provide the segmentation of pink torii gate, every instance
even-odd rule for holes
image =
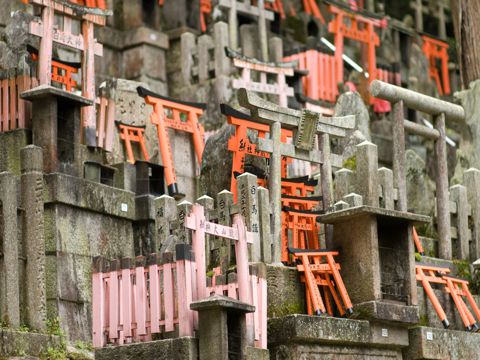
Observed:
[[[173,332],[178,325],[179,336],[193,336],[194,330],[198,329],[198,317],[196,312],[190,310],[190,304],[214,293],[229,296],[255,306],[257,311],[247,317],[248,339],[254,340],[255,347],[267,348],[267,285],[265,279],[249,274],[248,251],[248,243],[253,243],[253,235],[247,231],[243,218],[239,213],[234,216],[232,228],[205,220],[204,207],[196,203],[185,221],[185,227],[192,230],[192,248],[196,258],[193,262],[188,245],[182,244],[177,245],[177,258],[175,262],[170,254],[165,254],[161,262],[157,254],[150,255],[147,266],[143,266],[144,257],[137,257],[138,265],[134,268],[130,267],[129,259],[123,259],[121,265],[118,260],[111,262],[108,271],[102,270],[98,259],[94,260],[95,266],[92,276],[92,305],[93,343],[94,347],[102,347],[108,344],[116,345],[138,341],[149,341],[153,333]],[[222,285],[213,283],[209,288],[206,281],[205,234],[234,240],[237,263],[237,283]]]
[[[96,42],[94,35],[94,25],[104,26],[106,22],[105,18],[108,12],[98,8],[91,8],[63,1],[49,0],[30,0],[29,2],[41,8],[41,20],[30,22],[30,33],[41,38],[40,42],[38,71],[39,79],[39,85],[50,85],[52,77],[52,64],[53,42],[69,48],[81,51],[82,57],[82,96],[95,101],[95,80],[94,55],[102,56],[103,52],[102,45]],[[88,146],[96,146],[96,119],[94,106],[82,107],[82,120],[85,131],[85,141]],[[72,23],[73,19],[81,21],[81,32],[78,36],[72,33]],[[54,20],[56,14],[62,16],[63,28],[59,29]]]

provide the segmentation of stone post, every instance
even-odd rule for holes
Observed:
[[[229,32],[230,42],[230,46],[233,50],[237,51],[238,49],[238,31],[237,10],[237,1],[235,0],[231,0],[230,3],[230,7],[228,19]]]
[[[473,261],[480,258],[480,191],[479,193],[480,185],[480,170],[473,168],[467,170],[464,174],[464,184],[467,190],[467,195],[469,203],[471,207],[471,216],[473,225],[472,234],[472,253],[470,254],[472,262]]]
[[[183,77],[183,81],[185,85],[190,85],[193,83],[192,78],[192,71],[194,66],[194,62],[193,60],[194,56],[197,52],[197,47],[194,33],[186,32],[181,35],[181,69]]]
[[[214,239],[213,248],[212,246],[214,260],[216,258],[216,265],[220,266],[222,270],[222,273],[226,273],[226,271],[231,262],[232,252],[232,242],[228,239],[222,237],[218,237]],[[218,223],[222,225],[231,226],[231,208],[234,202],[233,197],[233,193],[226,190],[224,190],[217,194],[217,207]]]
[[[264,0],[258,0],[257,5],[259,10],[258,27],[259,38],[260,38],[261,57],[260,57],[262,61],[267,62],[269,61],[268,45],[267,26],[265,16],[265,9]]]
[[[249,231],[255,234],[254,242],[250,248],[250,261],[255,262],[259,262],[261,258],[261,253],[259,217],[259,211],[257,189],[257,177],[249,173],[244,173],[237,177],[237,191],[238,195],[237,204],[238,202],[240,212],[244,219],[248,230]]]
[[[230,59],[226,56],[225,51],[225,47],[228,46],[228,25],[224,22],[217,22],[214,26],[214,43],[215,48],[214,52],[215,70],[215,76],[218,77],[222,75],[228,76],[231,72],[230,63]]]
[[[452,254],[450,220],[448,181],[447,153],[446,142],[445,113],[441,113],[435,117],[435,128],[439,131],[440,136],[435,143],[435,154],[436,158],[435,162],[436,166],[436,175],[435,179],[436,185],[437,211],[437,217],[439,240],[439,257],[444,259],[451,260]]]
[[[198,198],[196,202],[204,207],[206,220],[209,221],[210,219],[210,211],[214,209],[214,199],[206,195],[201,196],[203,197]],[[211,236],[207,234],[205,236],[205,263],[209,266],[211,262],[211,250],[213,246],[212,242],[213,242],[212,236]]]
[[[156,244],[155,245],[156,251],[159,251],[160,247],[168,241],[168,237],[170,236],[172,227],[172,223],[177,220],[177,207],[176,202],[174,198],[167,195],[163,195],[155,199],[154,205],[156,213],[155,222],[157,237],[155,240]]]
[[[282,222],[281,215],[281,124],[278,122],[273,122],[270,127],[270,136],[273,142],[272,151],[270,159],[270,167],[269,190],[271,203],[272,219],[272,243],[273,247],[272,260],[273,263],[281,263],[281,258],[282,250],[281,246],[282,242],[281,237]]]
[[[43,185],[43,154],[41,148],[33,145],[29,145],[21,150],[21,205],[24,210],[23,227],[23,233],[26,257],[26,278],[25,287],[27,316],[27,323],[32,329],[41,330],[45,329],[46,313],[46,285],[44,223]]]
[[[243,55],[250,57],[256,58],[259,51],[258,46],[258,35],[257,31],[258,29],[256,25],[250,24],[245,24],[240,26],[240,31],[241,47]]]
[[[271,224],[270,217],[271,213],[269,197],[269,190],[260,186],[257,190],[258,192],[259,216],[260,233],[260,237],[262,256],[261,258],[264,263],[272,263],[272,247]]]
[[[283,60],[283,40],[279,37],[271,37],[269,41],[269,47],[270,57],[272,62],[282,62]]]
[[[199,327],[198,331],[199,345],[199,360],[214,360],[245,359],[248,344],[246,322],[246,314],[251,313],[255,311],[255,307],[231,298],[223,296],[216,295],[192,303],[189,308],[199,312]]]
[[[336,202],[342,200],[344,196],[346,196],[352,190],[351,185],[353,181],[353,173],[350,169],[343,168],[335,172],[335,189],[334,198]]]
[[[191,245],[192,243],[191,234],[189,230],[185,228],[185,219],[190,213],[192,209],[192,203],[185,200],[177,205],[178,221],[178,225],[176,231],[175,231],[178,238],[178,242],[187,244]]]
[[[397,209],[400,211],[407,211],[406,175],[406,169],[405,164],[406,160],[405,153],[405,142],[404,119],[403,101],[399,101],[393,104],[393,122],[392,126],[393,146],[393,162],[394,184],[398,189],[398,196]]]
[[[370,142],[365,141],[358,145],[357,144],[356,167],[356,190],[363,198],[364,205],[375,207],[379,207],[378,184],[378,161],[377,146]]]
[[[393,176],[393,171],[387,168],[383,167],[378,170],[378,179],[381,190],[383,205],[384,208],[390,210],[394,210],[394,195]]]
[[[13,328],[19,327],[20,323],[20,315],[19,306],[20,302],[19,289],[19,275],[18,271],[19,267],[18,259],[17,212],[17,178],[11,172],[2,172],[0,175],[0,248],[3,253],[3,258],[0,256],[0,320],[5,321]]]
[[[469,244],[470,240],[468,225],[468,211],[467,190],[465,186],[461,185],[455,185],[450,188],[450,201],[456,203],[456,223],[457,235],[456,254],[456,258],[464,260],[470,260],[470,248]]]
[[[210,49],[214,48],[214,42],[211,36],[205,34],[198,37],[198,74],[200,82],[204,81],[209,80],[210,76],[209,66],[212,59],[210,55]]]

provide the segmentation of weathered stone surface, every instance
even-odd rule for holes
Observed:
[[[413,325],[418,323],[419,319],[419,312],[417,306],[408,306],[379,301],[371,301],[354,305],[354,315],[361,319],[376,320],[380,320],[389,323],[408,324]]]
[[[37,333],[30,333],[17,331],[8,329],[0,328],[0,356],[24,356],[28,355],[33,356],[39,356],[50,347],[54,348],[60,346],[61,339],[57,336],[46,335]]]
[[[12,10],[23,6],[14,5],[10,0],[9,4],[2,4],[2,15],[0,15],[0,24],[4,16],[12,16],[8,20],[8,24],[4,31],[3,41],[0,41],[0,69],[7,70],[13,68],[17,68],[21,70],[29,70],[29,66],[26,59],[29,57],[26,47],[29,38],[28,29],[28,25],[32,17],[30,14],[20,11],[15,11],[11,13],[4,8],[8,6]]]
[[[122,360],[151,360],[155,359],[188,360],[198,360],[198,344],[197,339],[190,337],[183,337],[181,338],[154,341],[145,343],[139,343],[113,347],[108,347],[95,350],[95,359],[100,360],[109,360],[113,359]]]
[[[301,314],[306,312],[305,303],[305,286],[299,282],[298,275],[296,268],[281,266],[267,265],[267,280],[268,318],[273,318],[285,316],[291,314]]]
[[[420,359],[425,359],[440,360],[447,359],[451,360],[472,359],[478,358],[478,345],[480,341],[480,334],[474,333],[446,330],[424,327],[413,328],[409,332],[409,338],[410,346],[405,352],[405,357],[407,360]]]
[[[337,359],[382,359],[401,359],[400,349],[408,345],[408,333],[406,329],[384,325],[372,325],[365,321],[326,317],[321,317],[302,315],[293,315],[269,320],[269,348],[273,359],[299,359],[308,358]]]
[[[370,122],[369,112],[358,92],[346,92],[339,97],[335,106],[334,116],[356,115],[356,122],[355,129],[347,132],[347,136],[337,144],[338,149],[334,148],[334,152],[337,153],[344,154],[345,159],[354,154],[356,145],[366,140],[370,141],[371,140],[369,124]]]
[[[407,187],[407,196],[408,210],[413,212],[430,216],[434,215],[435,201],[435,184],[428,176],[426,172],[425,163],[420,156],[416,154],[413,150],[406,150],[406,165]]]
[[[231,182],[232,160],[232,154],[227,148],[228,140],[234,133],[234,127],[226,124],[216,133],[207,139],[203,155],[200,179],[200,193],[214,197],[218,193],[225,189],[230,190]],[[245,161],[245,171],[248,171],[252,166],[263,171],[267,170],[266,160],[262,158],[249,156],[247,155]],[[256,141],[252,133],[249,136],[250,141]]]
[[[20,149],[26,146],[31,143],[31,132],[27,130],[21,129],[17,129],[12,131],[0,133],[0,172],[6,171],[10,171],[16,175],[20,175]]]

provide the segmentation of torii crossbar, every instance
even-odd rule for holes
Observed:
[[[323,208],[328,209],[332,204],[332,167],[341,168],[343,161],[341,155],[331,154],[330,147],[330,136],[345,137],[347,130],[355,128],[355,116],[335,117],[324,117],[320,114],[305,109],[297,110],[285,108],[265,100],[245,89],[239,89],[238,94],[238,100],[240,105],[250,110],[252,119],[258,122],[269,125],[270,129],[270,139],[258,139],[257,150],[271,153],[270,162],[269,188],[273,206],[273,254],[275,262],[280,262],[281,256],[281,168],[283,156],[320,164],[321,170],[321,181]],[[281,142],[281,128],[293,130],[294,134],[293,144],[286,144]],[[315,139],[318,135],[319,139],[319,149],[315,149]]]

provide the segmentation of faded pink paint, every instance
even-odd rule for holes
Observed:
[[[266,348],[266,280],[249,274],[247,239],[251,237],[247,231],[243,219],[239,214],[235,215],[233,227],[214,227],[218,224],[209,223],[211,231],[220,230],[235,242],[237,261],[237,281],[229,284],[216,284],[215,276],[220,275],[220,269],[216,269],[211,288],[206,286],[206,276],[199,276],[199,267],[205,273],[205,231],[206,224],[203,207],[196,204],[186,221],[186,226],[193,230],[194,247],[200,252],[200,256],[195,256],[196,261],[178,260],[174,263],[168,263],[160,266],[155,264],[105,273],[94,273],[92,277],[93,293],[93,338],[95,347],[101,347],[107,344],[120,344],[134,341],[149,341],[154,333],[170,332],[174,330],[174,325],[178,324],[180,336],[193,336],[194,330],[198,328],[198,314],[190,309],[191,303],[202,298],[199,294],[199,281],[204,285],[205,296],[209,296],[211,292],[228,296],[256,306],[256,313],[247,315],[247,325],[250,341],[258,347]],[[109,332],[105,339],[105,330]]]

